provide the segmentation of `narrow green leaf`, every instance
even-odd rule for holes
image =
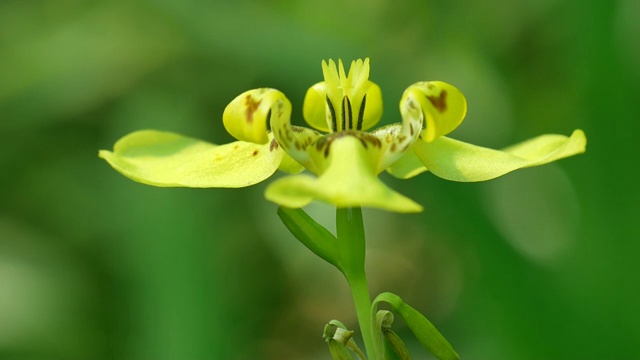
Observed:
[[[287,208],[280,206],[277,212],[284,224],[297,239],[315,254],[326,261],[340,269],[341,265],[338,253],[336,238],[325,228],[310,217],[304,210]]]
[[[353,360],[353,357],[345,345],[335,340],[331,339],[327,341],[329,348],[329,350],[333,360]]]
[[[402,340],[396,333],[391,330],[387,330],[383,332],[383,333],[386,338],[397,356],[399,360],[412,360],[412,357],[404,342]]]
[[[381,302],[387,302],[392,308],[403,320],[411,330],[422,345],[440,360],[458,360],[459,356],[448,342],[429,320],[412,307],[408,305],[398,296],[388,292],[381,294],[373,301],[372,314],[377,310],[377,305]]]
[[[394,316],[391,312],[384,310],[379,310],[376,315],[376,329],[387,339],[385,345],[390,345],[396,356],[400,360],[411,360],[412,358],[410,353],[403,341],[396,333],[391,330],[391,326],[394,320]]]

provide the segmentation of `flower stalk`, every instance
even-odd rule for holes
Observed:
[[[360,330],[363,340],[367,356],[369,360],[376,360],[379,358],[376,353],[373,340],[374,330],[372,327],[371,316],[371,299],[366,276],[364,272],[357,274],[345,275],[347,279],[352,295]]]
[[[357,207],[349,208],[338,208],[336,211],[336,225],[339,254],[342,266],[342,271],[350,287],[361,332],[366,352],[370,359],[374,359],[373,357],[375,353],[373,345],[371,322],[371,299],[369,291],[365,269],[366,247],[364,228],[361,208]]]

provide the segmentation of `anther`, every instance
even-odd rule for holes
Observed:
[[[357,125],[356,129],[359,131],[363,130],[362,129],[364,118],[364,114],[366,102],[366,93],[363,97],[360,107],[358,116]]]
[[[330,125],[330,131],[332,132],[336,132],[337,130],[337,121],[336,117],[335,110],[331,101],[327,95],[326,98],[327,106],[329,110],[329,116],[331,117],[329,125]]]

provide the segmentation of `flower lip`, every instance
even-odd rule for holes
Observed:
[[[381,148],[382,144],[381,140],[375,136],[366,132],[350,130],[346,130],[339,132],[326,135],[319,138],[312,144],[315,148],[316,151],[321,152],[326,159],[330,153],[331,144],[337,139],[347,136],[351,136],[359,140],[363,147],[367,150],[370,145],[377,148]]]

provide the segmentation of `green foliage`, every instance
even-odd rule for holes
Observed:
[[[450,344],[427,318],[415,309],[407,304],[398,296],[392,293],[386,292],[377,296],[372,305],[372,317],[377,317],[379,313],[377,309],[380,303],[384,302],[390,305],[394,312],[398,314],[416,337],[422,346],[436,356],[439,360],[458,360],[459,357]],[[396,336],[392,336],[390,340],[395,349],[402,349],[403,344],[401,344]],[[380,323],[381,332],[389,331],[390,325]],[[396,351],[396,353],[406,354],[406,350]],[[381,348],[380,344],[376,347]]]

